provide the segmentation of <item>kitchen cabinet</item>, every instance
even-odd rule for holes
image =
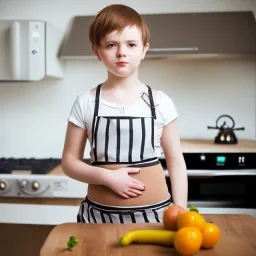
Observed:
[[[200,55],[209,56],[256,56],[256,25],[253,12],[247,11],[239,12],[218,12],[194,13],[146,14],[142,15],[148,25],[150,32],[150,48],[145,58],[156,57],[162,57],[182,55],[189,55],[196,56]],[[75,16],[60,52],[60,56],[67,59],[72,58],[96,58],[91,48],[88,32],[89,27],[94,17],[92,16]]]
[[[149,51],[151,55],[158,54],[160,53],[156,49],[161,49],[162,54],[228,54],[256,54],[256,25],[254,16],[252,12],[217,12],[213,13],[193,13],[145,15],[143,16],[151,32],[150,50]]]

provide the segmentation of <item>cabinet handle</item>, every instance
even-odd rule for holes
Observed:
[[[197,51],[200,49],[197,47],[177,47],[173,48],[150,48],[149,47],[148,52],[178,52],[176,51],[191,52]]]

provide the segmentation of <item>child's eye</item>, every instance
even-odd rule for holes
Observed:
[[[131,47],[137,46],[133,43],[130,43],[128,44],[130,48]]]
[[[116,45],[112,43],[110,44],[109,45],[108,43],[107,48],[112,48]]]

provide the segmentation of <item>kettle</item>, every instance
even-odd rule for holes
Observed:
[[[219,131],[218,135],[215,138],[215,143],[222,144],[237,144],[238,142],[237,138],[234,132],[234,130],[243,130],[246,128],[242,127],[238,128],[234,128],[235,124],[235,122],[233,118],[231,116],[227,115],[222,115],[218,117],[216,121],[216,127],[209,126],[206,128],[211,129],[218,129]],[[232,127],[229,127],[225,120],[221,126],[218,125],[219,121],[223,118],[227,118],[231,120],[232,122]]]

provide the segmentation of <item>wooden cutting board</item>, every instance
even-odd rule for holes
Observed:
[[[119,245],[119,239],[125,232],[136,229],[163,229],[162,223],[124,224],[90,224],[66,223],[55,227],[49,235],[40,251],[40,256],[112,256],[151,256],[155,255],[159,256],[163,255],[174,256],[178,255],[172,247],[167,247],[158,245],[142,244],[133,244],[123,247]],[[214,248],[206,250],[201,249],[197,254],[199,256],[242,256],[256,256],[256,220],[254,217],[246,215],[204,215],[207,221],[212,221],[220,227],[221,233],[221,240]],[[77,237],[79,244],[71,250],[67,249],[66,243],[71,235]]]

